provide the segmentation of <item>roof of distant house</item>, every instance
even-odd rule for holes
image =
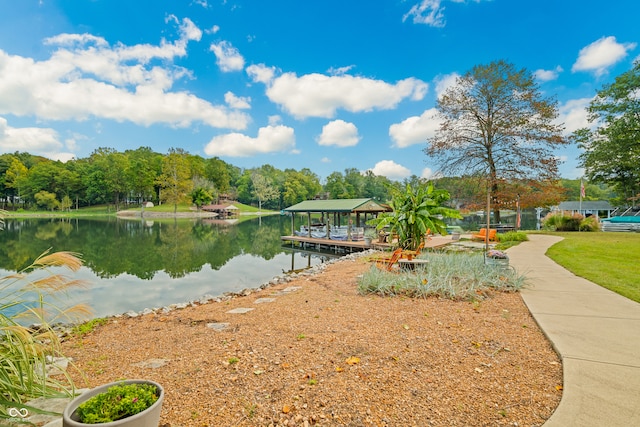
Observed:
[[[565,201],[559,203],[558,208],[559,210],[574,211],[584,210],[597,211],[608,211],[616,209],[610,205],[608,201]]]

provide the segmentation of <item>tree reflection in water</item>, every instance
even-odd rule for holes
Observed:
[[[290,221],[277,215],[241,221],[232,224],[218,220],[124,220],[112,217],[79,219],[6,219],[5,230],[0,233],[0,269],[9,273],[21,270],[46,250],[78,252],[86,265],[77,274],[78,278],[90,282],[89,288],[69,295],[70,302],[88,302],[94,310],[94,316],[102,316],[157,307],[198,299],[204,295],[215,295],[256,287],[285,271],[300,269],[320,263],[328,257],[293,251],[282,246],[280,236],[289,233]]]

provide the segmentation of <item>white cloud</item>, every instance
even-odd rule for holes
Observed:
[[[220,31],[220,27],[217,25],[213,25],[212,27],[204,31],[208,34],[215,34],[219,32]]]
[[[226,41],[222,41],[216,44],[211,44],[210,50],[213,51],[217,59],[216,63],[223,72],[228,72],[239,71],[243,69],[245,63],[244,59],[237,49],[230,43]]]
[[[48,157],[55,161],[59,161],[63,163],[65,163],[77,157],[76,156],[76,155],[72,153],[63,152],[61,153],[54,153],[48,156],[46,157]]]
[[[250,106],[251,98],[249,97],[239,97],[234,94],[230,91],[229,91],[224,94],[225,101],[229,107],[236,109],[249,109],[252,107]]]
[[[433,177],[434,175],[433,170],[429,168],[428,167],[423,169],[421,174],[420,177],[421,178],[425,179],[429,179]]]
[[[329,146],[348,147],[357,145],[361,138],[358,134],[358,129],[353,123],[349,123],[342,120],[336,120],[330,122],[322,128],[322,132],[317,139],[318,144],[324,146]]]
[[[446,23],[444,16],[444,7],[441,6],[441,0],[423,0],[419,3],[414,5],[403,17],[403,21],[405,21],[412,16],[413,23],[420,24],[425,24],[434,27],[444,27]]]
[[[246,68],[246,71],[249,77],[255,82],[259,82],[267,85],[271,83],[274,77],[275,73],[275,67],[269,67],[264,64],[259,64],[257,65],[251,65]]]
[[[280,115],[272,115],[268,117],[268,122],[270,126],[276,126],[282,123],[282,119]]]
[[[202,6],[204,8],[208,8],[209,6],[207,0],[193,0],[193,3]]]
[[[445,26],[446,22],[444,14],[445,8],[442,4],[445,0],[421,0],[420,2],[411,7],[411,8],[403,17],[403,22],[412,17],[412,22],[418,24],[425,24],[434,27],[441,28]],[[472,2],[479,3],[483,0],[449,0],[454,3],[465,3]]]
[[[207,155],[214,156],[246,157],[261,154],[291,151],[295,150],[295,137],[293,129],[282,125],[276,126],[271,125],[259,129],[257,137],[253,138],[239,133],[232,133],[214,137],[206,146],[204,150]]]
[[[608,68],[626,57],[629,51],[635,49],[637,43],[618,43],[613,35],[608,37],[603,37],[580,50],[578,58],[572,68],[572,72],[581,71],[592,71],[598,76],[604,74]]]
[[[312,117],[332,118],[339,108],[352,112],[393,109],[404,99],[420,100],[424,98],[428,87],[426,83],[414,78],[408,78],[400,81],[393,85],[380,80],[376,80],[348,75],[330,76],[314,73],[299,77],[294,73],[286,73],[272,80],[267,89],[267,96],[273,102],[279,104],[292,115],[299,118]]]
[[[187,92],[170,92],[174,81],[189,75],[188,71],[172,64],[173,59],[186,55],[186,47],[189,40],[199,40],[202,33],[190,20],[184,19],[179,26],[180,38],[172,43],[163,40],[158,46],[146,44],[127,46],[120,44],[111,47],[105,39],[87,34],[63,34],[46,39],[45,43],[58,48],[49,59],[40,62],[30,58],[10,55],[0,49],[0,114],[9,113],[19,116],[33,115],[40,119],[57,120],[85,120],[92,117],[131,122],[146,126],[156,123],[164,123],[178,127],[187,126],[198,120],[212,127],[236,129],[245,129],[249,119],[245,114],[230,111],[224,106],[216,106]],[[151,65],[152,61],[163,65]],[[174,16],[167,19],[178,21]]]
[[[411,175],[411,171],[407,168],[390,160],[382,160],[375,165],[371,170],[375,175],[381,176],[385,176],[392,180],[398,180],[409,177]]]
[[[412,116],[397,124],[392,124],[389,129],[389,135],[394,142],[394,146],[401,148],[405,148],[412,145],[422,143],[426,144],[427,138],[433,137],[440,126],[440,122],[438,119],[436,108],[427,109],[421,116]]]
[[[64,145],[60,140],[58,134],[54,129],[48,128],[38,128],[34,127],[24,128],[18,128],[10,127],[6,119],[0,116],[0,153],[26,152],[54,159],[67,160],[75,154],[63,152]]]
[[[327,71],[330,75],[343,75],[345,74],[355,67],[354,65],[350,65],[348,66],[340,67],[336,68],[332,67]]]
[[[331,160],[327,157],[323,157],[321,160],[322,163],[331,163]]]
[[[557,79],[560,73],[564,71],[562,67],[558,66],[554,69],[550,70],[539,69],[534,72],[534,77],[538,80],[542,82],[552,81]]]
[[[580,99],[570,100],[559,106],[559,116],[556,123],[564,124],[565,128],[565,134],[568,135],[577,130],[583,128],[594,128],[598,124],[593,123],[593,124],[588,121],[588,117],[587,108],[592,100],[592,98],[582,98]]]
[[[451,87],[456,85],[457,79],[461,76],[457,73],[454,72],[449,74],[439,76],[435,78],[435,91],[437,98],[440,98],[447,89]]]

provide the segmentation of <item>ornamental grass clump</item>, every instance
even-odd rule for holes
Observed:
[[[55,377],[47,375],[47,365],[50,360],[64,357],[61,351],[60,340],[52,325],[63,320],[73,321],[90,313],[85,306],[75,306],[64,310],[64,301],[55,299],[73,287],[82,286],[82,282],[68,278],[53,270],[64,269],[77,272],[82,263],[78,256],[68,252],[44,253],[31,265],[20,272],[0,278],[0,420],[11,418],[13,422],[28,422],[23,419],[16,420],[15,414],[18,408],[21,417],[36,412],[43,412],[24,404],[32,399],[42,397],[71,397],[74,389],[73,383],[69,375],[57,365],[62,374]]]
[[[402,295],[412,297],[424,297],[435,296],[457,300],[472,300],[481,299],[491,291],[513,292],[523,288],[527,278],[512,269],[503,270],[500,266],[485,265],[483,254],[475,253],[460,253],[438,254],[434,253],[420,257],[429,261],[428,265],[424,270],[388,272],[373,267],[360,278],[358,284],[358,289],[361,294],[377,294],[385,296],[395,296]]]
[[[125,384],[124,383],[109,387],[106,392],[98,394],[80,405],[75,411],[81,422],[87,424],[95,424],[112,422],[135,415],[145,410],[150,407],[158,400],[159,396],[158,388],[154,384],[138,383]]]

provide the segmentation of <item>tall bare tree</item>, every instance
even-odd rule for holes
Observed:
[[[503,61],[496,61],[486,65],[478,65],[456,80],[456,84],[448,88],[438,100],[437,105],[440,127],[435,136],[429,139],[425,153],[438,161],[441,170],[445,175],[461,174],[485,179],[487,191],[487,200],[491,200],[489,194],[493,195],[494,221],[500,222],[498,191],[510,179],[546,181],[550,182],[558,178],[558,159],[552,149],[569,142],[563,137],[563,126],[555,122],[558,114],[556,101],[542,96],[532,74],[523,69],[517,70],[514,65]]]

